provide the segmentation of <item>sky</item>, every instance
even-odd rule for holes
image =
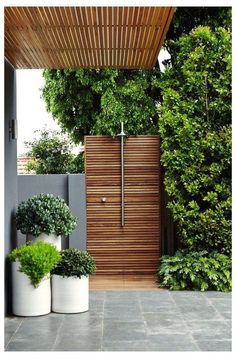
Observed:
[[[60,128],[54,119],[53,121],[52,115],[46,111],[46,105],[44,101],[41,97],[41,93],[40,89],[45,84],[42,75],[42,70],[17,70],[17,109],[18,131],[18,140],[17,144],[18,156],[24,154],[28,151],[24,144],[25,141],[30,141],[38,135],[33,134],[35,130],[43,129],[45,126],[49,129],[60,129]],[[162,69],[164,69],[160,62],[169,57],[168,52],[161,50],[159,57],[159,61]]]
[[[40,88],[42,88],[44,83],[42,75],[42,70],[17,70],[17,109],[18,131],[18,140],[17,144],[18,150],[18,155],[24,154],[27,150],[24,145],[24,141],[31,141],[35,137],[34,132],[36,130],[41,129],[45,126],[49,129],[58,129],[60,128],[57,124],[53,119],[51,114],[46,111],[46,105],[44,101],[41,97]]]

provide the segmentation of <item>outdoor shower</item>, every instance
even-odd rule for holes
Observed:
[[[125,209],[124,184],[124,138],[127,136],[124,131],[124,126],[122,121],[121,124],[121,131],[118,135],[121,139],[121,178],[121,226],[123,227],[125,224]]]

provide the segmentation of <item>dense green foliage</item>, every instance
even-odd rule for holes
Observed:
[[[25,142],[30,151],[27,152],[27,156],[34,158],[27,163],[27,167],[28,171],[33,171],[37,174],[54,174],[77,173],[84,171],[84,157],[83,153],[76,155],[71,153],[72,149],[71,143],[66,136],[62,133],[58,131],[51,131],[46,129],[34,131],[35,133],[39,133],[39,137],[35,138],[32,142]]]
[[[232,25],[232,11],[231,7],[177,7],[175,14],[169,28],[164,45],[164,46],[168,51],[171,55],[171,61],[173,65],[176,55],[175,42],[180,36],[184,35],[188,35],[191,30],[199,26],[207,26],[214,30],[218,27],[222,27],[228,29],[230,29]]]
[[[76,218],[72,214],[64,199],[59,196],[55,196],[51,194],[46,194],[42,193],[32,197],[25,201],[20,203],[18,207],[16,215],[16,219],[17,229],[21,231],[24,234],[31,234],[37,237],[42,233],[60,235],[67,236],[73,231],[76,226]]]
[[[83,141],[85,135],[94,134],[107,134],[115,137],[120,131],[120,121],[124,122],[126,132],[129,134],[145,134],[157,132],[157,122],[158,116],[156,110],[156,104],[159,94],[159,89],[155,86],[157,78],[159,78],[159,70],[120,70],[106,68],[108,69],[76,69],[54,70],[45,70],[43,75],[45,82],[42,94],[47,106],[47,110],[50,111],[63,129],[68,132],[75,143]]]
[[[32,245],[27,244],[19,247],[13,250],[8,256],[11,261],[19,261],[20,265],[19,271],[25,273],[29,277],[31,282],[34,287],[37,287],[40,283],[51,271],[54,268],[61,258],[60,254],[54,246],[48,243],[46,243],[39,241]]]
[[[52,272],[52,274],[61,275],[59,276],[68,277],[75,276],[80,278],[83,276],[87,276],[90,274],[94,273],[96,269],[96,265],[94,260],[89,253],[73,248],[69,248],[71,249],[66,249],[61,251],[60,253],[61,255],[61,259],[57,266],[56,266]]]
[[[225,291],[223,292],[231,291],[232,287],[231,270],[231,260],[228,256],[214,252],[210,253],[204,251],[189,253],[178,251],[175,256],[163,256],[161,259],[161,265],[159,273],[162,287],[167,287],[173,290],[183,290],[187,289],[194,290],[202,290],[200,291],[210,290]]]
[[[178,226],[180,236],[184,245],[191,250],[206,250],[210,252],[214,250],[229,255],[231,251],[231,37],[229,32],[223,28],[219,28],[214,32],[207,27],[199,27],[187,36],[181,37],[175,44],[177,54],[175,66],[167,69],[163,75],[161,81],[163,100],[159,125],[162,142],[162,163],[165,169],[165,187],[170,197],[169,207]]]

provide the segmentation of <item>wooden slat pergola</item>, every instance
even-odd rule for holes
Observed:
[[[175,10],[173,7],[5,7],[5,55],[7,59],[16,69],[45,68],[74,68],[78,67],[93,68],[111,67],[132,69],[139,68],[151,68],[155,66],[159,52],[163,43]]]

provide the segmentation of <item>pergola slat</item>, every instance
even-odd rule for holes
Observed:
[[[152,68],[156,63],[159,52],[167,32],[175,10],[173,7],[139,7],[134,7],[5,7],[5,56],[15,68],[73,68],[77,67],[94,68],[104,67],[125,68]]]

